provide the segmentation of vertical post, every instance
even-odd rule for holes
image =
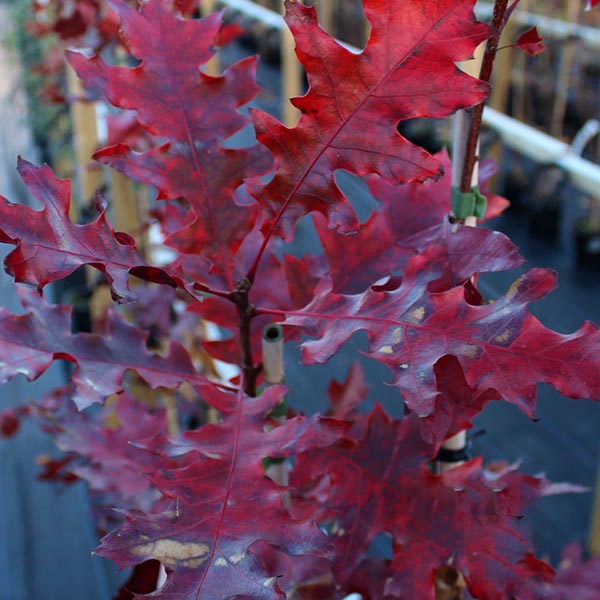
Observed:
[[[460,187],[465,158],[467,139],[470,128],[472,114],[470,110],[461,110],[456,113],[454,120],[452,170],[452,182],[454,186]],[[479,74],[485,49],[485,43],[481,43],[477,48],[474,54],[474,59],[468,61],[464,61],[458,64],[459,68],[468,74],[477,77]],[[478,184],[478,165],[479,161],[476,161],[472,176],[471,183],[473,187]],[[466,223],[468,225],[476,225],[476,219],[474,218]]]
[[[512,80],[513,88],[512,93],[513,117],[517,120],[523,122],[527,122],[526,81],[526,65],[527,55],[523,52],[517,52],[514,56],[515,62],[512,74]],[[519,9],[526,13],[530,8],[530,4],[529,0],[520,0]]]
[[[146,237],[141,233],[141,228],[144,218],[145,207],[142,206],[140,198],[135,189],[132,182],[122,174],[115,170],[111,170],[110,177],[111,201],[111,207],[113,212],[114,224],[117,230],[127,232],[135,238],[138,249],[142,255],[145,255],[147,243]]]
[[[211,59],[204,67],[204,72],[209,75],[215,76],[220,74],[220,67],[218,58],[216,54]],[[201,0],[200,9],[202,17],[205,17],[215,11],[216,0]]]
[[[300,114],[298,110],[290,103],[289,99],[301,95],[303,90],[303,69],[295,54],[295,43],[292,33],[286,25],[282,30],[281,68],[282,74],[282,122],[288,127],[293,127],[297,124]]]
[[[511,84],[514,50],[510,45],[514,41],[516,32],[516,26],[514,21],[509,19],[503,30],[500,39],[499,46],[504,49],[496,55],[494,70],[492,77],[492,88],[488,104],[492,108],[502,113],[506,113]]]
[[[284,369],[284,359],[283,355],[284,339],[282,327],[276,324],[270,324],[264,327],[262,334],[262,352],[263,374],[266,385],[274,385],[283,383],[285,378]],[[283,460],[281,461],[274,461],[267,467],[266,474],[276,483],[286,487],[289,483],[288,461]],[[280,407],[276,407],[275,411],[281,407],[281,411],[271,417],[276,421],[282,423],[285,421],[286,400],[283,400]]]
[[[83,94],[83,89],[80,81],[72,67],[67,62],[66,69],[68,92],[73,99],[70,104],[73,126],[73,135],[76,159],[77,179],[79,183],[80,195],[80,202],[86,202],[92,199],[96,190],[101,187],[103,178],[100,168],[90,168],[91,157],[98,147],[97,117],[94,103],[79,100]],[[77,219],[79,204],[72,201],[70,211],[70,218]]]
[[[67,63],[65,63],[68,93],[71,98],[70,108],[73,130],[73,140],[75,152],[75,165],[79,191],[77,201],[72,200],[70,205],[69,216],[75,222],[80,214],[80,209],[92,199],[97,189],[101,188],[103,181],[103,174],[100,167],[90,168],[91,155],[97,150],[99,143],[99,136],[97,122],[98,117],[96,107],[94,103],[81,100],[83,96],[83,87],[73,68]],[[107,286],[101,286],[95,289],[89,301],[89,308],[92,320],[103,314],[110,301],[110,292]],[[95,270],[88,266],[85,270],[87,284],[91,287],[95,286]]]
[[[460,188],[468,135],[470,128],[472,112],[463,109],[455,115],[452,172],[452,184]],[[464,452],[467,444],[466,435],[466,429],[454,435],[442,444],[442,452],[451,453],[457,456]],[[458,67],[470,75],[478,76],[480,71],[485,47],[485,42],[476,49],[474,59],[460,63]],[[465,462],[460,460],[439,460],[437,464],[438,470],[443,472]],[[476,161],[473,171],[471,185],[476,186],[478,182],[478,161]],[[476,226],[476,217],[470,216],[465,219],[465,226]]]
[[[595,496],[592,511],[592,517],[589,538],[589,549],[591,554],[595,556],[600,556],[600,459],[599,461],[598,473],[596,483]]]
[[[283,383],[284,379],[284,360],[283,356],[284,338],[281,325],[271,324],[265,327],[262,334],[263,375],[266,383],[271,385]]]
[[[331,35],[335,35],[336,32],[333,31],[333,19],[334,9],[337,8],[335,0],[320,0],[318,4],[318,8],[319,22],[321,26],[325,31]]]
[[[554,137],[560,139],[562,135],[571,78],[571,71],[575,57],[576,43],[574,39],[566,39],[560,53],[559,71],[557,77],[557,85],[551,120],[550,134]],[[566,5],[566,13],[565,17],[568,22],[577,22],[579,15],[579,2],[568,2]]]

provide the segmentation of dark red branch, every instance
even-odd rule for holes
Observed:
[[[238,311],[238,328],[242,350],[242,369],[244,376],[244,390],[247,395],[252,396],[256,396],[256,382],[260,369],[254,365],[252,354],[251,339],[251,320],[257,314],[249,299],[249,294],[251,287],[251,282],[246,277],[237,283],[235,291],[230,295],[230,299],[236,304]]]
[[[465,150],[465,156],[460,185],[460,191],[464,193],[470,192],[472,185],[472,177],[475,165],[478,159],[477,152],[478,141],[480,134],[483,112],[485,103],[483,102],[472,109],[472,119]],[[480,79],[488,84],[492,73],[493,65],[502,31],[506,22],[505,18],[507,10],[508,0],[497,0],[495,4],[491,25],[493,30],[492,36],[488,39],[482,63],[480,74]]]

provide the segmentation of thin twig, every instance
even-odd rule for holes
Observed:
[[[472,176],[475,164],[478,159],[478,146],[482,120],[483,111],[485,103],[484,101],[472,109],[472,119],[465,150],[465,156],[460,186],[460,192],[465,193],[470,192],[472,187]],[[495,4],[491,26],[493,30],[492,36],[488,39],[483,59],[479,79],[486,83],[489,83],[501,33],[505,22],[505,16],[508,4],[508,0],[497,0]]]
[[[249,299],[249,294],[251,287],[251,283],[246,277],[237,283],[235,291],[230,295],[230,299],[236,304],[238,311],[238,328],[240,336],[240,341],[242,349],[242,368],[244,376],[244,392],[250,396],[256,396],[256,381],[258,376],[259,370],[254,364],[252,355],[251,332],[251,320],[257,314]]]

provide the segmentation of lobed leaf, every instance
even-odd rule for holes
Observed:
[[[47,284],[67,276],[83,265],[91,265],[103,272],[109,284],[114,298],[119,301],[129,301],[135,299],[135,295],[129,288],[129,273],[150,281],[184,287],[183,282],[170,276],[163,270],[149,265],[138,253],[134,239],[126,233],[115,232],[106,219],[105,209],[101,209],[95,221],[84,225],[73,223],[69,217],[70,197],[70,181],[58,179],[47,165],[36,166],[20,158],[18,165],[19,174],[29,190],[43,205],[42,210],[37,211],[23,205],[16,205],[0,196],[0,241],[17,246],[5,258],[5,268],[17,281],[34,285],[41,289]]]
[[[175,388],[185,381],[200,387],[212,385],[207,379],[197,373],[184,347],[172,341],[164,356],[148,351],[146,347],[147,333],[131,326],[113,311],[108,312],[105,335],[85,333],[71,334],[71,307],[47,304],[35,291],[19,287],[19,293],[23,306],[28,312],[22,315],[12,315],[6,309],[0,308],[0,383],[4,383],[18,374],[25,375],[28,380],[34,380],[47,370],[53,360],[63,359],[77,364],[73,373],[73,399],[80,409],[101,401],[108,396],[123,390],[123,379],[127,370],[136,371],[152,388],[161,387]]]
[[[347,430],[347,424],[317,417],[292,419],[272,431],[265,430],[265,416],[283,399],[284,387],[271,387],[257,398],[211,392],[206,399],[223,413],[223,423],[205,426],[177,437],[159,436],[142,445],[148,450],[166,457],[189,455],[195,459],[183,468],[158,471],[150,476],[152,483],[166,496],[177,499],[177,511],[148,516],[138,512],[128,512],[124,526],[103,539],[99,552],[124,567],[155,558],[171,571],[164,586],[156,596],[162,598],[223,598],[244,597],[260,599],[284,598],[276,577],[269,575],[251,547],[259,542],[272,546],[287,554],[322,554],[327,539],[311,521],[294,519],[285,508],[283,498],[286,488],[277,485],[265,476],[262,461],[267,456],[282,458],[301,451],[332,444]]]
[[[515,519],[531,502],[545,493],[549,486],[545,480],[520,474],[510,469],[494,473],[482,470],[481,460],[475,460],[440,475],[432,475],[425,466],[438,449],[425,443],[421,438],[419,420],[415,416],[393,421],[377,405],[370,413],[359,417],[345,439],[332,446],[301,454],[292,473],[292,483],[310,497],[310,487],[314,489],[313,501],[316,519],[325,524],[335,546],[334,579],[342,587],[356,576],[355,571],[377,535],[384,534],[391,536],[393,555],[391,562],[380,561],[378,571],[383,570],[386,576],[371,583],[375,597],[406,598],[433,598],[436,570],[450,564],[463,574],[473,596],[482,600],[494,600],[510,597],[543,599],[543,586],[552,580],[552,568],[531,556],[531,542],[519,528]]]
[[[537,27],[534,27],[522,34],[518,39],[515,45],[526,53],[531,56],[536,56],[542,52],[545,48],[543,41],[537,30]]]
[[[299,124],[289,130],[267,114],[257,111],[252,113],[259,141],[270,149],[275,159],[275,177],[266,184],[254,179],[248,188],[268,214],[262,229],[270,235],[276,227],[283,237],[291,239],[296,220],[314,210],[325,216],[329,227],[344,233],[357,231],[358,223],[354,210],[335,182],[335,170],[344,169],[359,176],[376,173],[393,183],[434,178],[441,176],[439,164],[425,151],[409,142],[398,133],[396,127],[400,120],[418,117],[441,117],[482,101],[488,92],[486,85],[458,71],[454,63],[471,55],[475,48],[488,34],[488,27],[474,20],[472,0],[408,0],[400,4],[394,0],[366,0],[363,7],[373,30],[365,49],[358,55],[344,48],[318,26],[316,11],[294,0],[285,0],[286,20],[296,39],[296,52],[307,73],[310,88],[305,96],[292,100],[301,113]]]
[[[83,459],[83,463],[70,466],[69,472],[86,481],[92,493],[101,494],[103,503],[116,507],[137,507],[150,513],[160,496],[143,474],[153,471],[160,466],[165,466],[165,459],[159,462],[154,456],[136,447],[131,443],[165,432],[167,428],[165,410],[149,411],[146,405],[126,393],[118,395],[115,402],[105,405],[100,413],[76,412],[70,403],[63,415],[50,414],[52,420],[59,429],[55,439],[56,446],[64,453],[71,453]]]
[[[157,0],[151,0],[143,5],[139,12],[121,0],[109,0],[118,15],[124,44],[141,63],[135,68],[109,66],[98,55],[89,58],[77,53],[68,53],[68,60],[88,86],[97,86],[112,105],[136,111],[138,121],[149,133],[169,141],[146,152],[136,153],[124,144],[118,144],[97,152],[95,158],[123,173],[131,179],[156,186],[159,199],[171,200],[183,197],[194,212],[194,219],[181,230],[171,234],[167,243],[182,252],[200,254],[210,260],[212,269],[226,276],[233,288],[232,259],[241,242],[252,228],[256,214],[249,207],[237,204],[233,194],[246,178],[262,174],[270,168],[272,162],[268,152],[259,145],[235,150],[222,147],[220,143],[244,127],[249,121],[237,109],[251,100],[259,90],[255,83],[255,58],[246,59],[232,66],[221,76],[213,77],[199,70],[214,54],[213,44],[221,25],[219,15],[215,13],[201,20],[183,20]]]
[[[585,323],[579,331],[569,335],[556,333],[546,328],[527,311],[527,303],[544,298],[555,286],[555,275],[541,268],[531,270],[514,283],[505,295],[491,304],[475,306],[466,302],[462,286],[436,293],[427,288],[444,273],[444,248],[431,246],[424,253],[409,259],[400,287],[391,291],[372,288],[361,294],[344,295],[331,292],[331,282],[323,281],[318,288],[313,302],[300,311],[287,311],[286,324],[304,327],[316,339],[302,343],[302,360],[308,364],[325,362],[357,331],[366,329],[369,339],[369,356],[385,364],[393,372],[393,383],[400,391],[406,404],[424,418],[432,413],[437,392],[434,370],[435,363],[446,354],[456,356],[464,371],[467,383],[479,391],[494,390],[507,401],[515,404],[531,417],[535,413],[536,383],[549,383],[565,396],[600,400],[600,336],[594,324]]]
[[[371,193],[380,205],[354,235],[341,236],[327,228],[324,219],[315,219],[315,224],[331,273],[334,291],[347,294],[362,292],[379,279],[402,271],[409,257],[431,243],[446,244],[448,249],[449,274],[447,280],[456,284],[471,269],[468,265],[469,248],[492,244],[494,235],[488,231],[471,229],[460,234],[464,237],[461,244],[448,245],[449,238],[456,242],[457,236],[448,236],[447,219],[451,212],[451,161],[445,149],[434,156],[444,169],[444,174],[437,180],[424,185],[414,182],[401,185],[391,185],[380,176],[370,176],[367,181]],[[498,248],[495,256],[490,254],[485,271],[505,270],[518,265],[520,260],[516,247],[507,242],[503,249]],[[489,210],[486,219],[495,216],[504,206],[501,198],[489,194]],[[485,185],[490,169],[486,169],[481,185]],[[462,267],[463,273],[456,272],[458,266]]]

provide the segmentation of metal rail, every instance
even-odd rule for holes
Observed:
[[[497,132],[507,146],[521,154],[541,164],[556,164],[568,174],[573,185],[582,191],[600,200],[600,166],[575,154],[569,145],[513,118],[486,107],[483,117],[483,124]],[[244,14],[263,23],[268,27],[282,31],[285,25],[282,16],[270,10],[255,4],[249,0],[217,0],[220,5]],[[545,23],[551,22],[553,32],[565,37],[576,35],[600,46],[600,32],[592,28],[567,24],[561,30],[558,19],[544,19]],[[362,50],[339,41],[341,45],[356,54]],[[532,15],[532,18],[538,19],[538,15]]]
[[[545,36],[560,40],[566,40],[576,38],[580,40],[588,47],[594,49],[600,49],[600,29],[566,21],[559,19],[536,14],[517,9],[511,16],[511,20],[521,25],[529,27],[537,27],[540,33]],[[480,2],[476,4],[475,10],[476,14],[479,18],[483,17],[487,18],[491,17],[493,12],[493,4],[488,2]]]

